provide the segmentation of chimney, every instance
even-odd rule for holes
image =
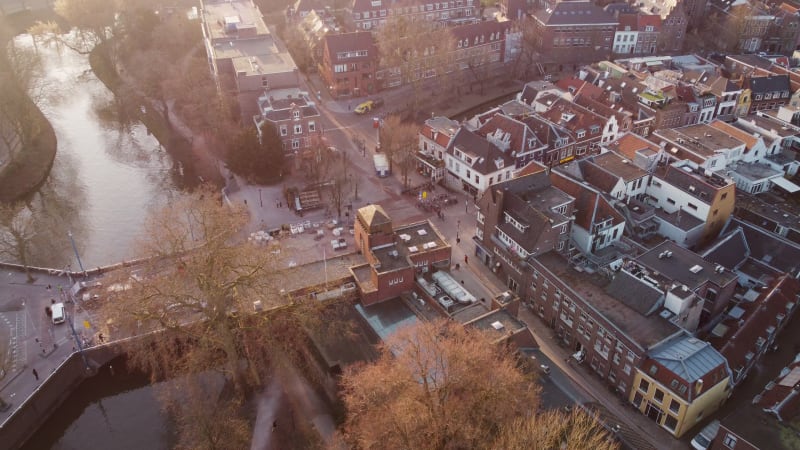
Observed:
[[[701,378],[695,382],[695,395],[699,395],[701,393],[703,386],[703,379]]]

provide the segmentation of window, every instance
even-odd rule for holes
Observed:
[[[300,147],[300,141],[297,139],[293,139],[291,143],[292,145],[291,144],[292,149],[299,149]]]
[[[649,370],[649,374],[652,376],[653,376],[657,373],[658,369],[658,368],[656,365],[652,365]]]
[[[664,423],[665,427],[666,427],[671,430],[674,431],[677,426],[678,422],[676,418],[668,414],[665,419]]]
[[[578,139],[585,137],[586,133],[586,131],[582,129],[577,131],[577,138],[580,138]]]
[[[300,111],[293,111],[293,118],[296,119],[300,119]]]
[[[315,126],[315,122],[311,121],[309,122],[308,123],[308,131],[311,132],[315,132],[316,130]]]
[[[670,198],[667,198],[667,203],[672,204],[670,205],[675,205],[676,203],[676,201]]]
[[[624,365],[623,371],[626,375],[630,375],[631,371],[632,370],[631,365],[627,364]]]
[[[672,399],[669,407],[670,411],[677,413],[679,413],[680,409],[680,403],[673,399]]]
[[[729,433],[726,433],[723,443],[726,447],[730,448],[734,448],[736,446],[737,442],[737,438]]]
[[[343,73],[347,71],[347,65],[345,64],[336,64],[338,65],[334,65],[334,72],[337,73]],[[366,25],[365,23],[365,28],[367,28]]]
[[[639,390],[646,392],[649,390],[649,383],[647,380],[641,379],[640,382],[639,386]]]
[[[654,396],[654,400],[659,403],[663,403],[664,397],[664,392],[661,390],[657,388],[656,388]]]
[[[302,134],[302,126],[301,124],[298,124],[294,125],[294,134]]]
[[[287,127],[286,125],[281,125],[280,128],[280,135],[283,136],[287,136],[288,132]]]

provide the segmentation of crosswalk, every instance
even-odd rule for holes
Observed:
[[[27,327],[24,313],[15,311],[0,313],[0,322],[5,326],[0,326],[0,333],[7,334],[9,344],[7,350],[9,364],[7,368],[7,373],[13,373],[23,368],[27,361],[27,348],[25,340]]]

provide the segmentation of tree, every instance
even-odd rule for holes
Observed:
[[[539,65],[539,51],[541,47],[541,37],[537,30],[535,21],[531,17],[527,16],[521,20],[517,21],[517,26],[521,35],[520,52],[515,60],[511,71],[515,76],[526,80],[530,78],[532,72],[541,71],[533,69]]]
[[[503,425],[537,409],[538,397],[534,386],[516,367],[514,357],[504,348],[491,344],[488,338],[475,329],[469,329],[450,321],[440,320],[422,323],[399,331],[381,347],[381,356],[372,364],[346,370],[342,379],[344,403],[347,411],[344,438],[355,448],[411,448],[415,449],[486,448],[501,433]]]
[[[404,186],[408,187],[409,174],[416,166],[416,156],[418,137],[418,130],[416,125],[402,122],[398,116],[392,115],[385,120],[381,128],[381,150],[385,152],[390,162],[390,170],[391,172],[393,163],[397,163],[400,167],[401,173],[403,180]]]
[[[504,427],[498,438],[490,447],[495,450],[517,450],[540,449],[575,448],[599,450],[614,450],[620,447],[604,429],[590,416],[581,410],[577,409],[570,414],[565,414],[551,411],[516,419],[508,427]]]
[[[411,111],[418,111],[422,97],[422,90],[424,81],[439,75],[441,83],[447,83],[446,74],[454,69],[452,61],[455,44],[455,40],[450,30],[431,21],[416,20],[404,15],[393,15],[377,31],[377,43],[381,68],[398,71],[402,82],[412,84],[413,92]],[[429,95],[426,100],[432,100]]]
[[[55,12],[77,29],[78,42],[74,43],[64,42],[71,48],[82,53],[87,53],[97,46],[106,43],[111,36],[115,23],[115,15],[121,4],[116,0],[56,0],[53,6]],[[107,52],[106,56],[111,56],[110,48],[104,45],[103,50]]]
[[[224,205],[219,194],[206,187],[175,201],[148,217],[138,255],[150,257],[142,266],[115,273],[109,281],[112,294],[100,307],[101,323],[110,323],[109,336],[113,339],[150,332],[149,337],[130,341],[126,349],[133,365],[146,371],[154,381],[169,378],[176,380],[179,388],[162,397],[176,416],[182,448],[238,448],[243,436],[249,436],[249,422],[243,419],[249,392],[262,387],[272,368],[286,361],[295,364],[310,359],[304,349],[308,339],[303,330],[321,327],[320,302],[296,302],[284,289],[296,282],[296,275],[288,266],[290,256],[271,252],[248,242],[241,243],[241,232],[250,219],[244,207]]]
[[[37,234],[37,223],[32,212],[28,207],[21,203],[12,205],[0,203],[0,255],[7,257],[12,261],[17,262],[24,267],[28,282],[35,281],[29,270],[32,251],[32,243]]]
[[[284,167],[283,147],[280,137],[274,127],[266,122],[261,122],[260,127],[260,133],[254,126],[247,126],[239,129],[228,149],[226,160],[228,167],[234,172],[254,182],[261,183],[274,183],[282,178]]]

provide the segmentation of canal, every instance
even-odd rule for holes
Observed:
[[[91,71],[87,56],[57,45],[34,45],[30,35],[20,35],[14,41],[18,47],[36,48],[41,60],[41,76],[37,90],[32,96],[54,127],[58,142],[57,153],[50,175],[38,191],[26,200],[38,225],[33,264],[55,267],[70,265],[73,270],[80,269],[68,235],[73,235],[77,252],[85,269],[114,263],[135,257],[135,243],[142,229],[147,211],[164,203],[181,192],[183,170],[141,123],[127,119],[123,106]]]

